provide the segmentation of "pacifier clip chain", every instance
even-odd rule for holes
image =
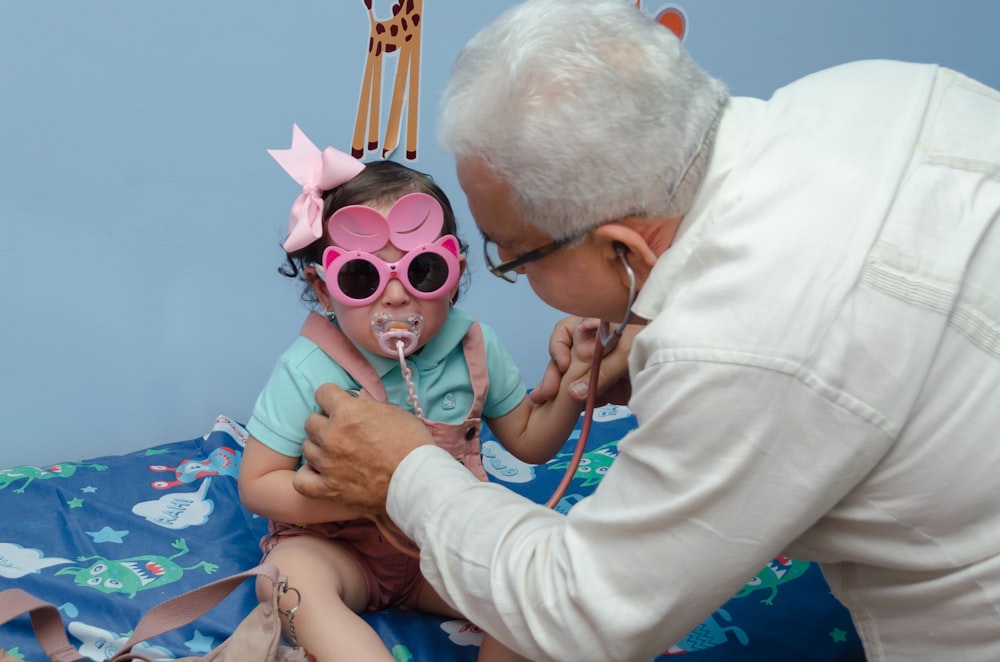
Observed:
[[[417,349],[419,337],[424,327],[424,318],[418,313],[409,314],[404,318],[397,318],[389,312],[380,312],[373,316],[371,323],[371,330],[381,348],[388,353],[398,353],[402,375],[405,381],[408,394],[406,403],[414,408],[415,413],[422,419],[423,414],[412,378],[412,372],[406,362],[405,357]]]
[[[423,418],[424,414],[419,402],[415,387],[412,380],[412,372],[406,362],[405,356],[405,345],[402,339],[396,341],[396,348],[398,352],[402,375],[405,381],[408,395],[407,398],[407,403],[413,407],[414,411],[418,417]]]

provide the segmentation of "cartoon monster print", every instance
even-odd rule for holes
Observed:
[[[617,457],[617,439],[606,443],[584,454],[574,475],[574,479],[581,479],[584,487],[598,484]],[[549,469],[558,469],[565,470],[568,466],[573,454],[572,452],[564,452],[557,455],[549,464]]]
[[[784,556],[777,556],[741,589],[733,598],[744,597],[755,591],[767,589],[771,593],[760,603],[771,606],[778,592],[778,586],[798,578],[808,570],[810,562],[797,560]]]
[[[78,557],[78,562],[97,561],[88,567],[77,567],[63,568],[57,571],[56,575],[70,574],[75,576],[74,580],[77,585],[89,587],[104,593],[124,593],[133,599],[138,591],[159,587],[179,580],[186,571],[202,568],[206,574],[213,574],[219,567],[215,564],[203,561],[190,566],[181,566],[173,560],[188,553],[189,549],[185,540],[181,538],[174,541],[171,546],[179,551],[171,556],[145,555],[123,559],[111,560],[100,556]]]
[[[154,488],[164,490],[187,483],[191,483],[209,476],[225,476],[238,477],[241,458],[241,454],[231,448],[223,446],[212,451],[207,459],[201,460],[184,459],[178,466],[174,467],[163,465],[150,465],[149,469],[155,472],[174,472],[176,481],[158,480],[151,483]]]
[[[720,608],[695,628],[679,642],[663,653],[668,656],[685,654],[727,644],[731,634],[742,646],[748,646],[750,637],[741,628],[731,625],[725,625],[716,620],[716,616],[727,623],[732,621],[730,614],[724,609]]]
[[[4,470],[0,470],[0,489],[4,489],[20,479],[25,482],[18,488],[14,489],[14,493],[23,493],[28,485],[35,480],[47,480],[55,478],[68,478],[74,475],[79,468],[90,468],[100,472],[107,469],[107,465],[72,462],[65,462],[43,468],[27,465],[19,466]]]

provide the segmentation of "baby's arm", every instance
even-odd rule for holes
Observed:
[[[328,499],[314,499],[303,496],[294,489],[292,481],[299,462],[298,458],[283,455],[271,449],[250,435],[243,453],[238,483],[240,499],[245,507],[256,514],[271,520],[301,524],[350,520],[362,516],[360,512]]]
[[[488,420],[489,427],[503,446],[520,460],[534,465],[548,461],[562,448],[578,421],[583,403],[570,395],[568,388],[589,369],[589,363],[574,358],[561,379],[558,392],[554,397],[542,403],[535,403],[527,396],[510,412],[502,416]]]

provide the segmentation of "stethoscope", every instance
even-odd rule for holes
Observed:
[[[596,340],[600,347],[596,347],[592,361],[588,388],[580,434],[567,468],[559,484],[547,502],[546,507],[553,508],[559,503],[572,481],[586,448],[592,423],[596,401],[599,371],[603,357],[615,349],[625,329],[630,321],[636,293],[636,275],[626,259],[627,248],[623,244],[615,242],[616,256],[622,261],[629,281],[629,293],[628,306],[622,322],[612,331],[608,322],[602,319],[597,329]]]

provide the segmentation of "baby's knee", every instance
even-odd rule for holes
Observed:
[[[362,567],[347,550],[335,543],[301,536],[287,540],[278,545],[265,557],[265,561],[272,563],[278,568],[280,574],[286,577],[289,586],[297,588],[301,592],[303,607],[314,601],[328,604],[331,599],[338,600],[355,612],[363,611],[370,599],[368,578]],[[257,589],[258,599],[270,600],[272,588],[269,582],[258,582]],[[280,605],[285,608],[283,600]]]

